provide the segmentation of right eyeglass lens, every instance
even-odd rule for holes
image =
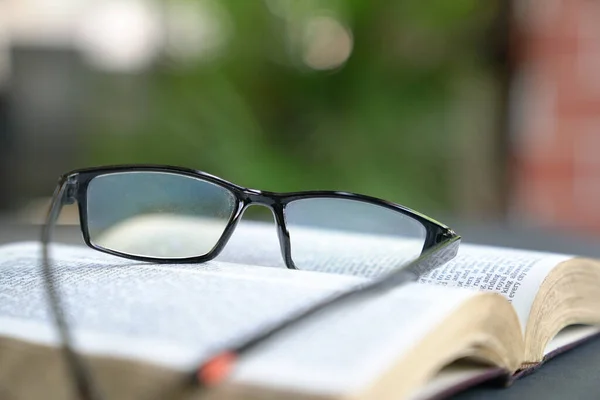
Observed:
[[[236,197],[227,189],[211,182],[189,176],[165,172],[143,171],[133,171],[96,176],[90,181],[87,191],[87,223],[90,240],[94,246],[124,254],[155,258],[178,259],[202,256],[207,254],[216,246],[236,208]]]
[[[368,277],[375,277],[419,256],[425,243],[426,230],[421,222],[393,209],[357,200],[341,198],[309,198],[290,202],[285,209],[285,218],[290,238],[292,259],[297,269],[347,274]]]

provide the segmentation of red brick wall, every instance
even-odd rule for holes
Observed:
[[[548,226],[563,227],[600,233],[600,0],[515,0],[515,30],[514,41],[516,68],[512,90],[511,129],[512,171],[512,215],[528,222]]]

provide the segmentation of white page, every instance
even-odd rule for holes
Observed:
[[[346,303],[326,312],[313,317],[283,335],[279,335],[265,343],[240,360],[233,375],[233,382],[243,384],[263,385],[287,390],[328,394],[355,393],[379,377],[434,328],[454,309],[476,293],[470,290],[432,286],[425,286],[414,283],[394,290],[384,295],[364,298],[359,301]]]
[[[473,380],[492,371],[496,371],[497,367],[481,364],[467,362],[454,363],[442,369],[434,378],[429,381],[425,387],[418,389],[410,395],[408,400],[428,400],[438,398],[449,390],[455,389],[457,385]]]
[[[560,263],[574,256],[567,255],[484,246],[461,244],[457,257],[444,265],[428,273],[420,279],[420,283],[433,284],[447,286],[473,288],[484,291],[491,291],[501,294],[511,302],[517,312],[523,333],[525,331],[526,325],[535,296],[540,286],[550,271]]]
[[[130,261],[106,255],[90,249],[60,246],[53,246],[53,258],[69,321],[76,330],[76,340],[79,348],[89,352],[125,356],[168,365],[177,368],[188,367],[213,351],[279,320],[293,310],[298,310],[334,292],[350,287],[364,281],[354,277],[249,266],[220,262],[189,265],[156,265]],[[49,315],[39,267],[39,245],[32,243],[0,247],[0,334],[47,344],[56,343],[56,337]]]
[[[598,334],[600,331],[600,326],[576,325],[572,325],[563,329],[549,342],[544,350],[544,355],[547,355],[552,352],[566,346],[593,336]]]

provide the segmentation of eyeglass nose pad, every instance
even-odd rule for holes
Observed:
[[[285,221],[284,213],[284,209],[281,204],[273,205],[272,209],[277,225],[277,230],[280,246],[281,253],[286,265],[290,269],[297,269],[292,259],[291,252],[291,244],[290,237]]]

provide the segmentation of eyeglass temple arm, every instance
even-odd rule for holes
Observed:
[[[88,369],[84,361],[75,351],[72,344],[73,342],[65,316],[56,280],[50,264],[49,249],[48,249],[52,236],[52,232],[64,205],[72,203],[68,194],[71,183],[66,177],[61,177],[54,193],[44,226],[43,226],[41,238],[42,246],[42,275],[48,299],[54,319],[55,324],[58,330],[62,344],[64,357],[71,374],[78,395],[81,400],[101,400],[99,393],[94,386]]]

